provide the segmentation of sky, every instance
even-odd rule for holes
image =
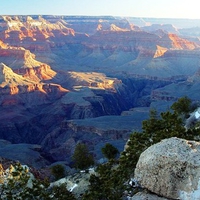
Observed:
[[[144,17],[167,18],[179,18],[200,19],[200,13],[199,0],[0,0],[0,15],[64,15],[75,15],[98,16],[122,16],[126,17],[130,16],[135,17]]]

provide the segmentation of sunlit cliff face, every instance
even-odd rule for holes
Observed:
[[[172,43],[172,48],[175,49],[189,49],[191,50],[196,48],[195,44],[194,43],[179,37],[175,34],[168,34],[168,36]]]
[[[2,16],[2,19],[0,23],[1,28],[4,32],[5,33],[0,36],[0,39],[8,41],[17,41],[19,42],[26,39],[32,40],[32,42],[36,41],[40,40],[39,41],[47,39],[50,37],[55,37],[63,35],[65,36],[68,35],[73,35],[74,37],[75,33],[74,30],[70,28],[68,28],[63,24],[61,22],[51,23],[39,16],[37,20],[33,19],[32,17],[28,16],[22,20],[18,17],[4,16]]]

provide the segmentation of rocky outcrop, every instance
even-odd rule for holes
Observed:
[[[160,45],[165,47],[166,48],[171,49],[175,49],[175,50],[179,49],[182,50],[180,49],[187,50],[191,50],[196,48],[199,47],[198,45],[193,42],[190,41],[180,37],[179,36],[175,34],[170,33],[168,34],[164,34],[160,39],[159,43]]]
[[[26,68],[37,67],[43,64],[44,63],[38,62],[40,61],[35,60],[35,55],[28,50],[25,49],[21,47],[15,47],[9,46],[6,48],[0,48],[0,56],[1,62],[5,63],[5,64],[10,66],[14,69],[23,68],[21,67]]]
[[[24,78],[27,78],[34,81],[38,82],[43,81],[51,80],[58,74],[53,70],[52,70],[50,66],[45,64],[41,64],[41,65],[37,67],[27,68],[22,68],[14,70],[17,74],[23,75]]]
[[[52,23],[40,16],[0,16],[0,40],[4,41],[4,43],[8,43],[13,46],[18,47],[23,47],[29,50],[33,51],[46,53],[47,52],[51,53],[51,48],[57,45],[59,46],[64,44],[66,40],[66,36],[74,38],[75,32],[73,29],[66,27],[66,23],[59,19],[53,22]]]
[[[98,31],[106,31],[111,30],[115,31],[122,30],[128,31],[133,30],[139,30],[141,29],[137,26],[136,26],[127,19],[123,18],[116,18],[112,16],[103,16],[99,17],[95,16],[61,16],[63,17],[55,16],[43,16],[43,18],[44,18],[52,23],[58,21],[58,20],[63,22],[63,24],[67,24],[67,27],[69,27],[76,31],[74,32],[82,33],[90,35],[94,34]],[[116,28],[117,26],[117,30]]]
[[[4,35],[3,33],[0,38],[4,41],[10,42],[14,44],[18,41],[18,42],[27,38],[31,39],[33,42],[37,40],[43,40],[53,36],[53,37],[57,37],[61,35],[73,35],[75,34],[73,29],[68,28],[60,21],[54,22],[56,23],[51,23],[40,16],[39,17],[38,15],[36,19],[34,19],[30,16],[1,16],[0,21],[1,28],[2,34],[4,31]]]
[[[200,98],[197,91],[198,91],[200,81],[199,74],[199,68],[194,75],[188,77],[188,79],[186,76],[178,77],[180,78],[180,82],[175,82],[168,85],[164,87],[153,90],[152,89],[151,95],[151,99],[158,102],[161,101],[175,101],[179,98],[184,97],[182,96],[187,96],[195,102],[196,100],[196,102],[200,100]],[[190,69],[193,70],[193,68]]]
[[[105,116],[80,120],[64,120],[58,129],[53,130],[43,139],[42,144],[44,152],[53,160],[66,160],[69,162],[73,151],[76,145],[79,141],[86,143],[97,159],[101,159],[101,148],[105,142],[109,142],[115,145],[120,151],[123,150],[124,144],[128,138],[133,129],[141,129],[140,121],[148,116],[148,112],[144,113],[143,111],[135,111],[132,115],[126,116]]]
[[[60,98],[69,91],[56,84],[30,84],[32,85],[13,86],[9,86],[2,88],[0,88],[0,94],[2,95],[0,99],[0,104],[1,106],[22,105],[26,107],[30,107],[36,105],[40,105],[49,103],[55,101],[55,100]]]
[[[19,105],[30,106],[43,104],[59,98],[69,91],[68,90],[63,88],[59,85],[55,84],[48,84],[36,82],[26,78],[13,72],[12,69],[1,63],[0,66],[0,92],[1,96],[0,101],[0,105],[4,106],[13,105]],[[34,99],[36,101],[31,101]]]
[[[109,77],[102,73],[92,72],[80,72],[70,71],[66,73],[65,74],[65,80],[63,80],[62,85],[65,85],[66,87],[76,91],[80,91],[81,92],[84,88],[86,89],[87,88],[99,90],[104,90],[112,92],[117,92],[117,89],[123,86],[123,85],[122,81],[116,78]],[[88,92],[88,90],[85,91]],[[89,93],[92,94],[92,92]]]
[[[150,26],[146,26],[142,27],[142,30],[146,30],[144,31],[155,33],[157,31],[162,30],[166,33],[180,34],[179,33],[179,32],[178,28],[171,24],[151,24]]]
[[[170,200],[167,198],[161,197],[156,195],[156,194],[149,193],[145,191],[141,192],[139,192],[132,197],[128,197],[128,200]]]
[[[58,73],[53,70],[52,70],[50,66],[35,59],[36,58],[35,54],[32,53],[28,50],[27,50],[22,47],[15,47],[7,45],[0,41],[0,61],[6,65],[12,68],[13,72],[14,72],[19,75],[21,75],[25,78],[27,78],[35,82],[45,81],[53,79],[57,74]]]
[[[175,101],[179,98],[173,96],[173,95],[166,91],[162,91],[161,89],[161,91],[157,90],[153,91],[152,90],[151,97],[152,100],[161,101]]]
[[[135,173],[135,177],[141,185],[142,187],[146,188],[152,192],[164,197],[174,199],[189,200],[187,199],[198,200],[200,197],[200,187],[199,189],[200,181],[200,143],[193,141],[188,141],[183,139],[175,138],[169,138],[171,139],[166,139],[150,147],[142,153],[136,166]]]
[[[177,49],[190,49],[190,50],[194,49],[198,47],[198,45],[197,45],[193,42],[191,42],[185,39],[179,37],[175,34],[169,34],[168,36],[169,38],[172,42],[172,48]]]
[[[159,46],[158,44],[157,47],[156,51],[154,55],[154,58],[160,57],[160,56],[164,55],[164,53],[169,49]]]
[[[5,169],[8,167],[8,163],[6,161],[5,163],[5,158],[11,160],[15,162],[20,162],[21,164],[25,164],[29,163],[29,167],[30,166],[37,168],[46,167],[49,163],[48,161],[44,159],[40,153],[41,149],[41,147],[40,145],[28,144],[13,144],[8,141],[4,140],[0,140],[0,162],[5,164],[4,165]],[[3,157],[4,159],[1,158]],[[9,165],[11,164],[10,162]]]
[[[115,31],[119,32],[128,31],[134,30],[135,31],[141,31],[141,29],[128,21],[127,19],[122,19],[118,20],[120,19],[109,20],[101,19],[97,22],[99,22],[96,30],[99,31]]]

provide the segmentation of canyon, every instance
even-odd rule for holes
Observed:
[[[45,164],[49,162],[64,161],[70,164],[72,154],[77,143],[82,142],[87,144],[97,160],[101,158],[101,149],[106,142],[112,143],[121,151],[129,136],[133,131],[141,129],[141,122],[148,117],[149,110],[155,108],[159,111],[169,108],[172,103],[182,96],[187,96],[197,103],[200,99],[198,94],[200,59],[200,51],[199,30],[195,27],[200,27],[199,22],[195,20],[191,21],[174,19],[146,19],[105,16],[100,17],[74,16],[0,16],[0,139],[14,149],[18,144],[39,145],[33,150],[37,152],[37,158],[39,153]],[[14,159],[14,155],[6,154],[6,149],[4,152],[8,159]],[[26,160],[22,158],[22,163]]]

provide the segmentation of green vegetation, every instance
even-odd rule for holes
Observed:
[[[187,97],[183,97],[179,99],[178,100],[178,101],[174,103],[171,107],[171,109],[179,115],[182,116],[180,115],[184,115],[184,117],[187,117],[189,113],[193,111],[194,109],[192,105],[192,101]]]
[[[181,98],[171,106],[172,111],[163,112],[158,115],[155,110],[150,110],[150,116],[148,120],[143,121],[142,126],[142,131],[132,133],[129,140],[127,143],[125,151],[122,152],[120,157],[118,161],[111,159],[106,163],[98,166],[97,171],[97,175],[92,175],[90,179],[90,186],[88,191],[83,198],[88,199],[95,199],[100,200],[104,199],[107,200],[122,199],[123,193],[126,189],[128,192],[131,188],[127,183],[134,174],[134,170],[136,166],[138,160],[141,153],[150,146],[166,138],[177,137],[186,139],[191,140],[196,139],[200,135],[200,131],[194,127],[190,129],[186,130],[184,127],[184,122],[188,116],[188,113],[192,111],[192,107],[191,100],[186,97]]]
[[[66,173],[65,174],[65,169],[63,165],[58,164],[51,167],[51,172],[55,179],[56,180],[60,179],[64,177],[65,177]]]
[[[24,167],[19,163],[18,163],[13,166],[10,167],[10,171],[9,175],[5,180],[0,187],[0,199],[9,200],[52,200],[50,199],[59,200],[64,200],[66,199],[71,200],[75,200],[75,198],[72,193],[68,191],[65,184],[60,184],[62,185],[50,187],[50,183],[46,180],[42,180],[36,179],[30,175],[28,168]]]
[[[83,200],[109,200],[117,200],[121,199],[126,188],[124,184],[123,179],[119,178],[119,172],[116,166],[117,166],[117,161],[113,160],[110,160],[106,163],[98,166],[96,171],[97,175],[92,174],[90,178],[90,182],[89,189],[83,197]]]
[[[88,149],[87,145],[86,145],[82,143],[78,143],[76,147],[73,155],[72,158],[75,163],[75,168],[82,170],[84,170],[93,165],[94,165],[94,160],[93,155],[89,153],[89,149]]]
[[[106,143],[104,147],[102,149],[102,153],[108,160],[113,159],[115,159],[118,153],[119,153],[118,149],[109,143]]]

